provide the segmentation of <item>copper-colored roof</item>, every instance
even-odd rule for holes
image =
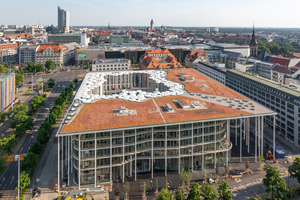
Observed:
[[[69,50],[63,45],[42,45],[38,48],[37,52],[40,52],[38,53],[42,52],[48,48],[50,48],[55,52],[60,52],[62,50],[65,52]]]
[[[245,99],[245,97],[232,90],[217,82],[194,70],[192,69],[181,69],[179,70],[170,70],[169,69],[167,78],[174,81],[183,83],[185,86],[185,90],[186,90],[191,93],[198,93],[203,94],[220,96],[232,98]],[[194,77],[194,81],[188,81],[186,82],[181,80],[179,76],[178,75],[182,72],[185,74],[190,74],[188,75]]]
[[[181,122],[208,119],[215,119],[229,117],[234,117],[238,116],[273,112],[255,103],[255,110],[251,110],[250,106],[243,110],[229,107],[227,100],[217,101],[220,100],[220,96],[229,98],[242,99],[246,99],[245,97],[235,92],[221,84],[212,80],[193,69],[181,69],[179,70],[169,70],[167,78],[170,80],[176,81],[185,84],[187,91],[191,93],[198,93],[219,96],[215,98],[207,98],[197,95],[193,96],[187,93],[179,96],[168,96],[149,99],[139,103],[130,101],[113,99],[103,100],[99,100],[93,103],[89,103],[85,104],[74,119],[68,124],[64,124],[61,130],[61,133],[70,133],[84,131],[88,131],[105,129],[133,127],[168,123]],[[188,105],[192,103],[192,101],[197,101],[204,106],[200,108],[188,109],[181,108],[178,104],[178,100]],[[126,115],[119,115],[112,111],[123,106],[127,109],[133,111],[134,114]],[[188,74],[196,79],[195,80],[187,82],[180,81],[178,74]],[[174,112],[166,112],[163,108],[166,104],[170,104],[174,108]],[[206,87],[200,85],[205,83]],[[233,101],[237,107],[238,103]]]

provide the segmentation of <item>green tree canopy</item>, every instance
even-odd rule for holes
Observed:
[[[192,182],[190,186],[191,190],[189,192],[187,199],[188,200],[200,200],[201,198],[201,192],[197,189],[199,188],[199,184],[197,182],[193,182],[193,184]]]
[[[27,174],[23,171],[24,172],[20,173],[20,188],[23,190],[29,186],[31,181],[29,174]],[[16,190],[18,190],[18,184],[17,182],[15,189]]]
[[[31,60],[26,67],[26,70],[30,72],[36,71],[35,70],[36,66],[35,65]]]
[[[186,198],[183,192],[183,188],[182,187],[178,187],[178,189],[175,194],[175,200],[185,200]]]
[[[5,71],[5,65],[1,63],[0,64],[0,73],[4,73]]]
[[[201,189],[201,196],[202,196],[204,200],[216,200],[218,197],[218,195],[216,191],[215,190],[214,185],[213,187],[210,183],[206,183],[206,182],[202,184]]]
[[[37,155],[39,155],[41,153],[43,148],[42,144],[41,144],[37,141],[31,145],[30,148],[29,152],[31,152]]]
[[[52,60],[48,60],[47,62],[46,60],[45,67],[49,70],[53,70],[54,66],[55,68],[55,64]]]
[[[159,193],[159,196],[158,196],[157,200],[172,200],[172,193],[164,188],[163,187]]]
[[[232,197],[232,193],[229,189],[229,185],[225,180],[221,180],[219,185],[217,189],[218,193],[219,199],[226,200],[230,200],[234,199]]]
[[[34,96],[30,104],[31,107],[33,111],[35,111],[39,108],[40,108],[45,105],[45,99],[41,96]]]
[[[0,157],[0,175],[2,175],[5,171],[6,167],[5,163],[6,165],[6,163],[3,157]]]
[[[22,164],[22,170],[27,171],[31,170],[31,169],[35,168],[36,164],[37,166],[38,160],[37,162],[37,157],[33,152],[29,152],[25,158],[24,156],[24,160]]]
[[[12,149],[17,145],[17,139],[15,138],[15,134],[13,134],[5,138],[3,134],[1,135],[2,139],[0,139],[0,149],[8,154],[11,154],[12,153]]]
[[[19,74],[16,74],[15,77],[15,85],[19,87],[24,80],[23,79],[23,75]]]
[[[48,83],[49,88],[53,88],[55,84],[55,82],[53,78],[49,78]]]
[[[279,170],[278,172],[277,168],[270,165],[266,165],[264,169],[266,173],[265,177],[263,180],[263,184],[267,187],[266,192],[272,194],[272,199],[274,199],[274,197],[278,199],[284,199],[284,197],[290,193],[289,189],[287,189],[286,184],[284,179],[280,177]]]
[[[39,62],[36,66],[36,72],[42,72],[43,70],[43,66],[41,62]]]
[[[290,177],[295,178],[297,178],[299,184],[300,182],[300,157],[296,157],[296,158],[293,162],[291,166],[289,167],[288,172],[290,173]]]

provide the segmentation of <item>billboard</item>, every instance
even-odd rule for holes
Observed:
[[[86,58],[86,53],[79,52],[78,54],[79,58]]]

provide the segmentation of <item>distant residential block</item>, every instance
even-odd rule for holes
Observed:
[[[147,51],[146,52],[140,59],[140,65],[141,69],[167,69],[182,68],[182,65],[180,64],[172,53],[170,53],[170,51],[166,49],[151,49]]]
[[[131,65],[130,62],[130,60],[126,59],[95,59],[92,64],[91,72],[92,71],[116,71],[129,70]]]

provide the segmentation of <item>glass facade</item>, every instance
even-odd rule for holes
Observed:
[[[201,170],[207,168],[214,168],[216,162],[222,165],[226,162],[226,155],[230,153],[231,145],[227,137],[227,130],[231,130],[225,120],[215,121],[163,126],[156,126],[152,128],[141,128],[116,131],[101,132],[89,134],[77,135],[71,136],[74,141],[71,154],[73,158],[72,162],[75,173],[75,182],[79,183],[79,169],[80,171],[80,185],[98,185],[104,183],[116,181],[121,181],[127,177],[131,177],[139,173],[167,172],[178,171],[182,168],[196,170]]]

